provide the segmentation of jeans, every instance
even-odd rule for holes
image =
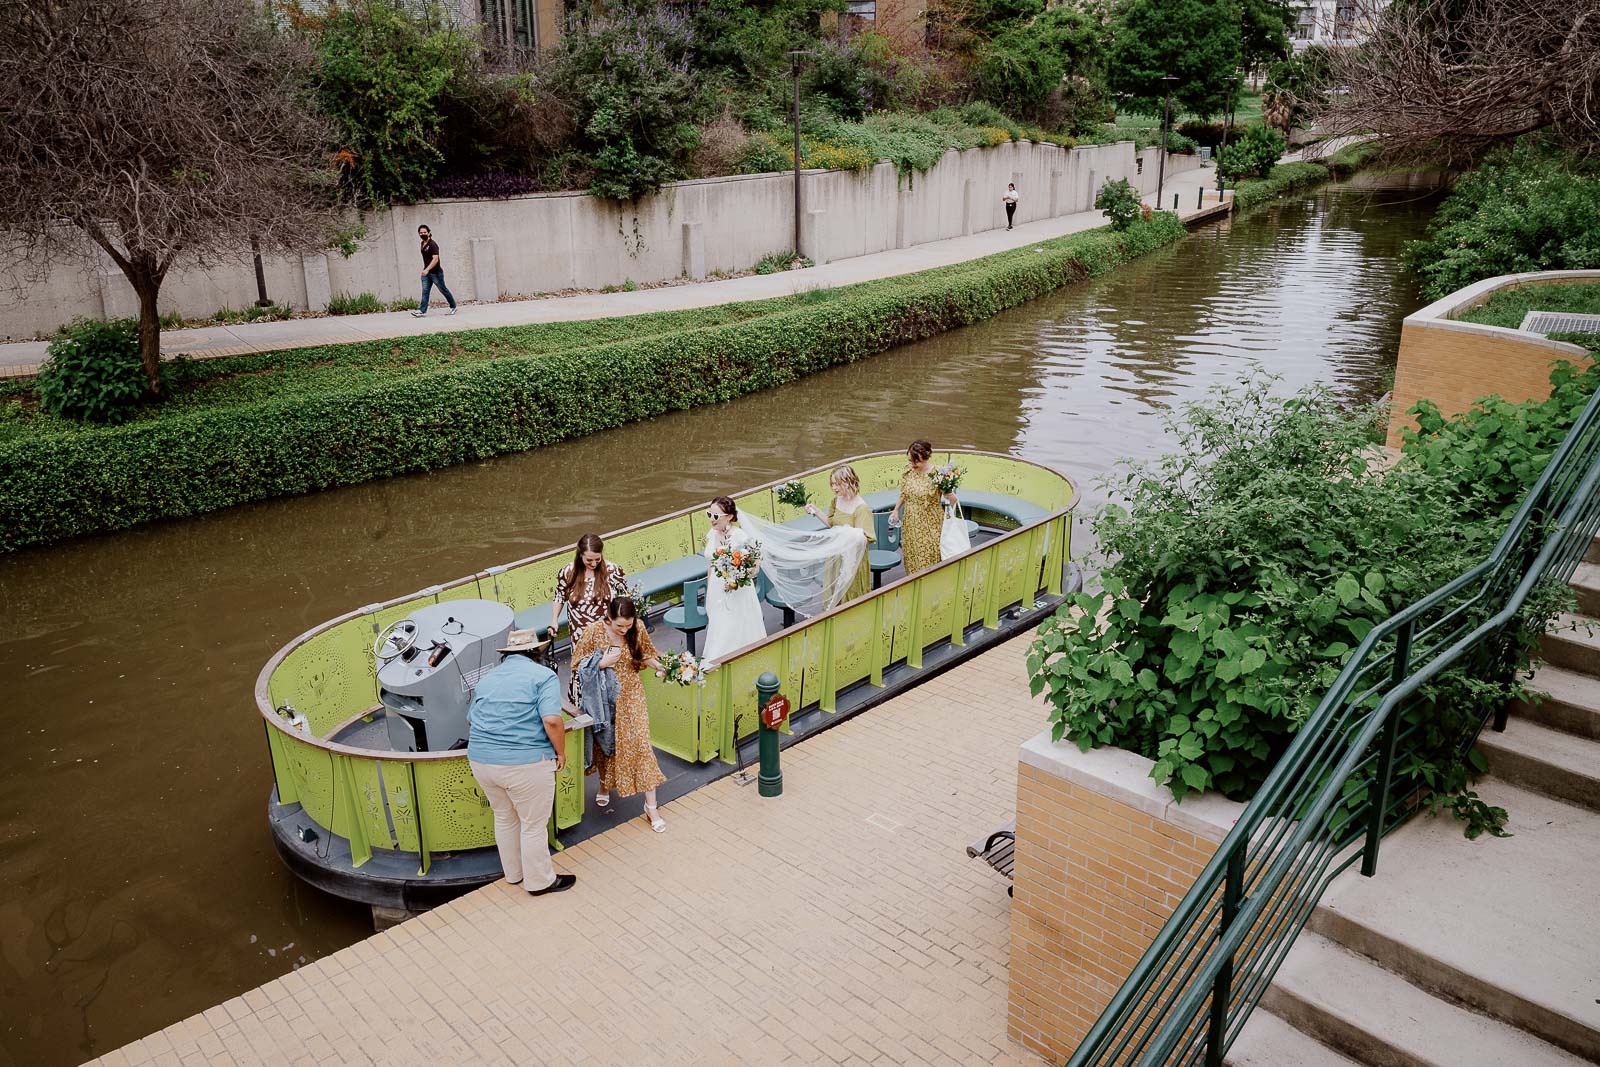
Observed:
[[[498,765],[469,761],[471,771],[493,810],[495,839],[504,875],[509,882],[521,882],[526,891],[544,889],[555,882],[556,872],[550,857],[547,825],[552,813],[555,790],[557,760],[553,758],[534,763],[519,765]]]
[[[1012,227],[1015,211],[1017,206],[1015,202],[1007,202],[1005,205],[1007,220],[1007,225],[1008,229]]]
[[[422,281],[420,311],[426,313],[428,309],[431,289],[436,286],[446,299],[451,309],[456,308],[456,303],[450,291],[446,286],[442,269],[436,269],[423,277]]]

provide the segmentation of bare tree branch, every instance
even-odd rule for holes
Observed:
[[[1377,133],[1384,153],[1391,158],[1450,164],[1469,162],[1494,145],[1537,130],[1548,130],[1582,155],[1600,153],[1600,0],[1397,0],[1381,10],[1374,0],[1362,0],[1363,44],[1330,51],[1333,91],[1313,110],[1320,130],[1331,135]]]

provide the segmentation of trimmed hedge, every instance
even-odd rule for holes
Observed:
[[[1243,182],[1236,187],[1234,197],[1236,211],[1250,208],[1266,201],[1299,189],[1327,181],[1333,176],[1329,168],[1318,164],[1302,162],[1276,164],[1267,178]]]
[[[724,401],[981,320],[1181,239],[1185,231],[1174,215],[1159,213],[1119,234],[1101,228],[958,265],[796,298],[743,306],[752,316],[736,321],[624,339],[626,319],[584,325],[597,343],[527,354],[502,355],[319,392],[293,389],[293,375],[310,372],[337,347],[282,354],[299,369],[280,370],[279,394],[248,402],[191,406],[123,426],[36,433],[0,442],[0,552],[174,516],[190,516],[269,497],[308,492],[531,449],[670,411]],[[417,338],[415,345],[384,342],[390,351],[497,347],[519,334],[519,328]]]

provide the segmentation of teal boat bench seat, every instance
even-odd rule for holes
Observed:
[[[1044,518],[1049,514],[1048,509],[1014,496],[984,491],[958,490],[957,495],[965,512],[981,511],[1011,519],[1021,526]],[[898,490],[887,490],[864,494],[863,498],[874,512],[891,511],[898,499]]]
[[[708,564],[705,556],[696,554],[627,575],[628,583],[641,589],[647,599],[669,592],[680,595],[685,582],[706,576]],[[514,624],[518,629],[535,628],[542,629],[548,627],[553,600],[523,610],[515,615]],[[563,607],[559,626],[566,627],[566,611]]]

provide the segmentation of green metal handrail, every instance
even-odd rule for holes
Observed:
[[[1072,1056],[1069,1067],[1109,1064],[1220,1064],[1328,885],[1359,857],[1363,875],[1374,875],[1381,838],[1419,809],[1417,789],[1392,797],[1394,764],[1414,735],[1402,722],[1404,703],[1441,672],[1508,639],[1528,598],[1543,581],[1566,582],[1600,526],[1600,405],[1599,393],[1587,404],[1484,562],[1370,630],[1194,884]],[[1494,729],[1505,729],[1505,710],[1494,715]]]

